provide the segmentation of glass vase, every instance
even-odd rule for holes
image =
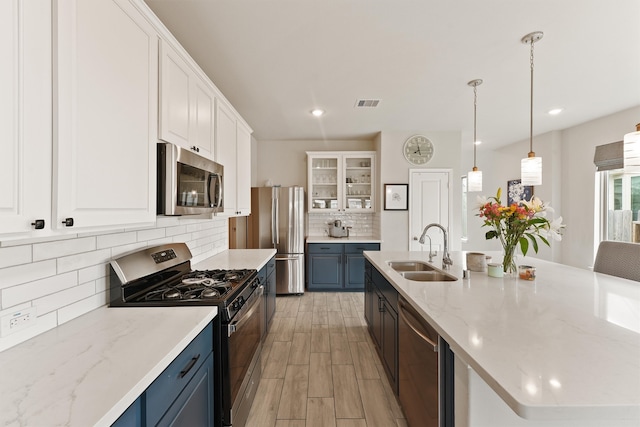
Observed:
[[[517,275],[516,254],[515,256],[516,250],[516,244],[512,245],[504,245],[503,261],[502,266],[503,264],[503,271],[505,276],[511,277],[515,277]]]

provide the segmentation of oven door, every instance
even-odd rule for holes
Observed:
[[[223,330],[223,346],[227,349],[223,352],[222,363],[223,375],[228,381],[223,381],[223,417],[225,426],[241,426],[245,425],[259,382],[261,374],[260,354],[261,350],[261,320],[264,315],[262,298],[264,287],[259,285],[241,309]]]

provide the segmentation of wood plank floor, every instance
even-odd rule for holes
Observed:
[[[366,327],[364,316],[364,295],[360,293],[307,293],[301,296],[278,296],[276,302],[276,313],[262,352],[262,379],[247,422],[248,427],[407,427],[406,420],[391,389]]]

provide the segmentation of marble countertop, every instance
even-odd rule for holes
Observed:
[[[515,278],[493,278],[482,272],[471,272],[469,279],[462,279],[465,252],[452,252],[454,264],[449,272],[460,279],[452,282],[418,282],[406,280],[386,263],[393,260],[427,260],[426,252],[364,251],[365,256],[436,329],[448,342],[456,355],[471,366],[490,387],[520,416],[526,419],[549,420],[587,419],[618,420],[640,420],[640,285],[636,282],[529,257],[520,260],[521,264],[533,265],[537,268],[535,281],[526,281]],[[435,259],[433,266],[441,268],[441,259]],[[486,253],[498,259],[500,254]]]
[[[208,269],[255,269],[259,270],[267,264],[267,263],[276,253],[276,249],[232,249],[224,251],[191,266],[192,268],[201,270]]]
[[[111,308],[104,306],[86,314],[0,353],[1,378],[0,383],[0,425],[43,426],[110,426],[162,372],[217,314],[217,306],[185,307]]]
[[[337,243],[335,244],[344,243],[380,243],[383,241],[381,239],[370,236],[354,236],[338,238],[334,237],[324,236],[306,236],[306,243]]]

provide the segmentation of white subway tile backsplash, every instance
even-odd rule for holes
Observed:
[[[39,314],[47,313],[58,309],[80,300],[87,298],[94,294],[95,294],[95,283],[92,281],[84,284],[72,287],[53,294],[38,298],[33,300],[33,304],[37,309]]]
[[[145,241],[157,239],[165,237],[165,228],[157,228],[153,229],[142,230],[137,232],[137,241]]]
[[[87,252],[70,256],[62,257],[57,259],[57,265],[58,273],[74,270],[107,262],[111,259],[111,249],[103,249],[101,250]]]
[[[103,306],[108,303],[106,293],[99,293],[66,306],[58,310],[58,324],[62,324],[68,321],[76,318],[90,311]]]
[[[78,283],[82,284],[89,281],[94,280],[105,277],[109,274],[108,265],[104,264],[99,264],[78,270]]]
[[[19,284],[25,283],[56,275],[56,260],[49,260],[44,261],[36,262],[0,269],[0,289],[2,289]]]
[[[0,268],[12,266],[29,263],[32,261],[32,251],[31,246],[27,245],[23,246],[18,246],[14,247],[0,248]]]
[[[138,242],[132,244],[114,247],[111,248],[111,258],[117,258],[125,254],[139,250],[147,247],[147,242]]]
[[[47,278],[26,283],[1,290],[2,296],[2,309],[14,306],[21,303],[26,302],[48,295],[56,293],[77,285],[78,281],[78,275],[76,271],[72,271],[64,274],[53,276]]]
[[[228,248],[228,220],[224,218],[209,219],[204,216],[190,217],[157,217],[157,226],[105,232],[58,236],[18,241],[2,242],[0,249],[0,317],[12,314],[17,310],[35,307],[37,312],[37,321],[34,326],[0,338],[0,352],[34,336],[108,303],[109,261],[124,254],[158,244],[173,242],[186,242],[193,254],[192,262],[197,263]]]
[[[82,253],[96,249],[96,237],[91,236],[70,240],[33,244],[33,260],[36,261],[55,258]]]
[[[183,234],[186,232],[186,226],[184,225],[180,225],[176,226],[168,227],[165,230],[166,236],[174,236],[178,235]]]
[[[101,249],[110,247],[119,246],[130,244],[137,242],[137,233],[132,231],[131,232],[127,232],[111,234],[99,236],[97,238],[97,249]]]

